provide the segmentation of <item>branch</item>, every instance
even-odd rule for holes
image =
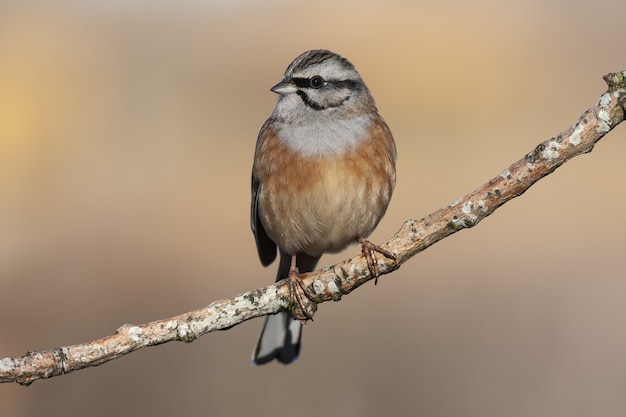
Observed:
[[[378,260],[381,274],[386,274],[398,268],[411,257],[442,239],[461,230],[473,227],[506,202],[522,194],[535,183],[575,156],[589,152],[603,136],[624,120],[626,89],[626,71],[608,74],[604,78],[609,87],[607,92],[568,129],[540,144],[518,161],[476,190],[420,220],[408,220],[384,247],[396,255],[396,261],[381,257]],[[41,352],[28,352],[22,357],[0,359],[0,382],[16,382],[26,386],[38,379],[57,376],[88,367],[96,366],[144,347],[175,341],[191,342],[209,332],[227,329],[250,319],[289,309],[289,290],[286,279],[273,285],[260,288],[232,298],[215,301],[207,307],[166,319],[140,325],[125,324],[113,335],[88,343],[57,348]],[[318,303],[332,300],[336,301],[371,279],[365,258],[360,256],[339,264],[300,276],[312,296],[309,304],[305,307],[314,311]],[[301,311],[293,311],[296,317]]]

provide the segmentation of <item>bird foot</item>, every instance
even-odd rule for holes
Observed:
[[[300,321],[303,325],[309,320],[313,321],[313,314],[317,309],[317,304],[313,301],[313,297],[302,281],[299,276],[299,271],[297,267],[292,266],[289,272],[288,279],[290,302],[290,311],[294,319]]]
[[[378,263],[376,257],[376,252],[381,254],[387,258],[391,259],[395,261],[396,259],[395,255],[383,248],[372,243],[366,239],[359,239],[359,243],[361,244],[362,248],[362,252],[366,259],[371,276],[375,278],[375,285],[377,284],[377,280],[380,274]]]

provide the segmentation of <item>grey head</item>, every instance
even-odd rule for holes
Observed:
[[[281,95],[274,115],[286,121],[298,124],[299,120],[315,121],[330,115],[335,118],[346,119],[365,114],[376,112],[376,105],[360,75],[352,64],[346,59],[331,51],[321,49],[307,51],[298,56],[287,68],[281,81],[270,90]]]

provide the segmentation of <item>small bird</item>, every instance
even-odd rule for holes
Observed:
[[[313,271],[322,254],[339,252],[352,243],[360,243],[372,276],[379,276],[375,251],[395,260],[394,255],[366,240],[386,212],[395,184],[396,147],[389,127],[379,114],[373,98],[355,67],[346,59],[328,50],[311,50],[301,54],[287,67],[282,80],[270,90],[280,95],[274,111],[262,127],[257,140],[252,173],[251,225],[261,263],[266,267],[275,260],[278,246],[280,260],[276,281],[289,278],[291,287],[296,293],[293,301],[299,301],[299,273]],[[267,317],[252,358],[253,364],[265,364],[275,359],[284,364],[295,362],[300,352],[302,324],[286,311]]]

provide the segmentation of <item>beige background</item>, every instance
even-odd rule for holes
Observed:
[[[372,238],[379,243],[390,237],[406,218],[419,218],[473,190],[544,140],[571,125],[605,90],[601,75],[626,68],[624,20],[626,4],[623,0],[586,2],[532,0],[520,1],[366,2],[238,1],[66,1],[45,3],[0,2],[0,357],[87,341],[111,334],[119,325],[165,318],[271,282],[276,268],[263,269],[258,261],[248,221],[249,177],[256,134],[278,98],[268,91],[294,57],[306,49],[324,47],[345,55],[359,68],[396,138],[399,153],[397,189],[387,215]],[[262,322],[258,319],[188,344],[174,343],[143,350],[104,365],[22,387],[12,383],[0,386],[2,416],[129,416],[134,415],[291,416],[623,416],[626,409],[626,222],[626,126],[618,126],[591,153],[570,162],[479,225],[435,245],[374,286],[368,284],[339,303],[325,303],[306,330],[301,360],[294,366],[252,367],[248,359]],[[324,266],[359,253],[353,246],[341,255],[323,258]]]

